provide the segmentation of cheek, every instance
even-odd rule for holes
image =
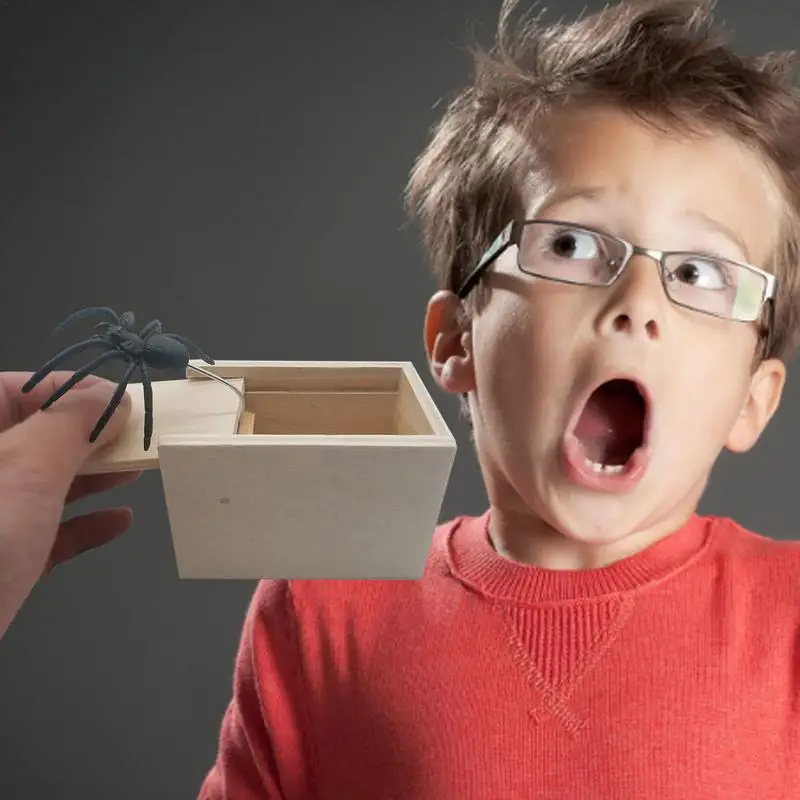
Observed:
[[[551,431],[559,410],[564,405],[559,400],[569,388],[564,381],[570,372],[569,333],[561,330],[559,320],[547,318],[546,310],[518,295],[510,292],[496,295],[487,309],[476,322],[474,329],[475,370],[481,414],[487,427],[491,427],[493,436],[501,436],[505,439],[538,438],[537,431]]]
[[[701,350],[697,346],[683,349],[682,367],[677,373],[670,392],[670,403],[674,409],[676,429],[681,431],[684,441],[692,442],[696,452],[698,448],[708,449],[709,458],[715,458],[722,444],[729,434],[738,417],[748,390],[750,375],[750,364],[748,343],[735,331],[723,337],[716,338]]]

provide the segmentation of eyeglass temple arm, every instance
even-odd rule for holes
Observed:
[[[469,274],[463,282],[457,293],[458,299],[464,299],[474,287],[480,278],[483,271],[497,259],[513,241],[514,222],[508,224],[490,245],[476,266]]]

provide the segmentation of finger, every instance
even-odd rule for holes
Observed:
[[[89,437],[98,419],[109,404],[116,385],[108,381],[99,380],[84,388],[71,391],[45,411],[38,410],[18,424],[0,434],[0,495],[7,499],[17,494],[23,503],[45,494],[51,496],[55,493],[63,501],[81,465],[94,450],[111,441],[120,434],[131,409],[131,399],[126,393],[97,442],[90,442]]]
[[[142,475],[142,471],[132,471],[116,473],[97,474],[78,476],[73,482],[68,492],[65,502],[69,503],[78,501],[88,496],[106,491],[135,482]]]
[[[74,373],[70,371],[58,371],[51,373],[27,394],[22,394],[22,388],[33,373],[29,372],[13,371],[0,373],[0,431],[22,421],[37,411],[42,405]],[[74,388],[88,388],[105,380],[97,376],[89,375]]]
[[[107,509],[74,517],[61,523],[46,569],[49,570],[66,561],[86,552],[97,548],[117,538],[130,527],[133,518],[132,509],[125,507]]]

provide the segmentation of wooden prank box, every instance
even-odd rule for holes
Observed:
[[[148,469],[160,469],[179,577],[202,579],[418,579],[422,575],[456,452],[455,440],[412,363],[222,361],[210,366],[198,360],[192,363],[232,383],[240,392],[189,368],[185,379],[153,381],[154,440],[146,453],[143,448],[143,397],[141,384],[128,385],[134,408],[121,438],[95,452],[82,469],[83,474]]]

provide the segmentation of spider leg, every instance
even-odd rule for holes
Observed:
[[[132,374],[139,365],[136,361],[132,361],[126,369],[108,405],[103,413],[98,420],[88,439],[91,443],[95,442],[111,418],[114,412],[121,402],[123,396]]]
[[[104,307],[90,307],[75,312],[68,317],[54,329],[53,334],[60,332],[66,326],[70,323],[78,319],[94,315],[103,314],[111,317],[116,324],[120,325],[121,321],[117,313],[110,308]]]
[[[91,374],[96,367],[105,362],[112,359],[126,359],[126,354],[119,350],[114,349],[102,354],[89,363],[75,372],[42,406],[42,411],[48,408],[52,405],[74,386],[90,374]]]
[[[214,360],[207,355],[195,344],[189,339],[181,335],[170,333],[165,333],[164,336],[180,342],[186,346],[192,354],[209,364],[215,364]]]
[[[153,391],[149,371],[144,361],[140,361],[139,367],[142,377],[142,382],[144,413],[144,450],[148,452],[152,440],[153,428]]]
[[[52,371],[66,361],[70,356],[88,349],[92,347],[101,346],[107,350],[113,348],[112,344],[100,336],[95,336],[89,339],[70,346],[41,366],[28,380],[21,389],[22,393],[28,393]]]
[[[158,319],[155,319],[150,322],[140,331],[139,336],[144,340],[153,335],[157,335],[162,332],[161,323]]]

